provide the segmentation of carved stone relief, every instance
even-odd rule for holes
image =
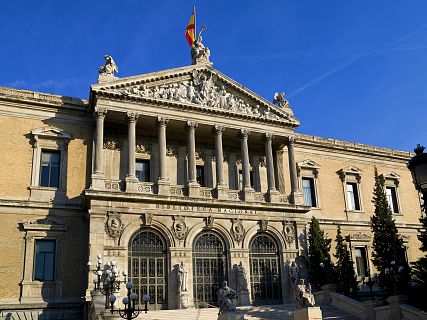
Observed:
[[[292,222],[283,221],[283,230],[285,242],[287,246],[287,248],[291,248],[294,244],[296,239],[296,231],[295,224]]]
[[[232,219],[232,222],[231,233],[235,241],[236,241],[239,243],[242,241],[245,235],[245,230],[243,226],[243,221],[240,219]]]
[[[209,216],[205,218],[205,222],[206,226],[204,227],[208,230],[211,230],[213,227],[214,221],[214,217],[210,216]]]
[[[260,231],[264,232],[267,231],[268,225],[268,220],[261,220],[259,221]]]
[[[136,145],[136,152],[142,154],[147,154],[151,155],[152,149],[152,145],[148,145],[138,144],[140,145]]]
[[[105,224],[105,230],[108,235],[112,238],[116,240],[120,237],[124,229],[124,226],[122,222],[120,217],[120,213],[111,212],[107,212],[107,220]]]
[[[149,212],[151,213],[143,213],[141,216],[141,218],[143,225],[147,227],[152,225],[153,215],[153,213]]]

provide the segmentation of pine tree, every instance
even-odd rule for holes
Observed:
[[[337,291],[347,296],[353,295],[357,292],[358,288],[356,274],[354,268],[353,262],[351,259],[350,252],[345,241],[341,233],[341,229],[338,224],[336,240],[336,254],[334,255],[337,260],[335,268],[336,272],[337,280]]]
[[[384,177],[378,173],[375,167],[375,183],[373,201],[375,208],[374,214],[371,218],[371,228],[374,235],[373,240],[373,263],[379,273],[379,282],[380,286],[390,289],[395,288],[396,278],[398,281],[397,290],[401,292],[406,288],[409,278],[409,268],[407,264],[405,250],[403,244],[403,240],[400,236],[394,221],[390,207],[388,203],[384,188]],[[387,272],[393,266],[392,272]],[[394,266],[391,262],[394,261]]]
[[[320,229],[319,221],[314,217],[312,217],[309,232],[309,239],[308,258],[310,283],[313,287],[318,289],[325,284],[334,282],[334,272],[330,257],[329,250],[330,252],[331,239],[326,238],[323,230]]]
[[[412,271],[414,276],[414,280],[422,291],[427,292],[427,256],[425,256],[420,258],[412,264],[413,266]],[[419,219],[422,224],[422,227],[418,236],[418,238],[422,244],[420,250],[427,253],[427,216],[425,216]]]

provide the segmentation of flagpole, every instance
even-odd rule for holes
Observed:
[[[193,6],[194,18],[194,35],[196,41],[197,34],[196,19],[196,12],[195,5]]]

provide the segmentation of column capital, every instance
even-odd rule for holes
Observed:
[[[194,129],[198,127],[198,123],[194,121],[187,121],[187,128],[190,129]]]
[[[96,117],[100,117],[105,118],[105,117],[107,113],[107,109],[102,107],[95,107],[94,114]]]
[[[264,135],[264,139],[267,141],[271,141],[274,137],[274,136],[275,135],[270,132],[266,132]]]
[[[137,120],[139,117],[139,113],[133,112],[127,112],[127,118],[128,122],[133,122],[137,121]]]
[[[296,136],[288,136],[287,139],[289,144],[292,144],[296,142]]]
[[[250,133],[250,131],[246,129],[240,129],[239,133],[239,137],[242,139],[247,139]]]
[[[169,120],[169,118],[165,117],[158,116],[158,119],[157,124],[160,126],[166,126],[168,124]]]
[[[224,132],[225,128],[224,126],[219,125],[215,125],[214,128],[214,132],[217,134],[222,134]]]

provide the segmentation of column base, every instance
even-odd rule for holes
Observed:
[[[243,190],[243,197],[244,201],[254,202],[254,189],[251,187],[245,187]]]
[[[137,192],[137,189],[139,181],[135,176],[129,176],[125,178],[125,184],[126,182],[125,191],[128,192]]]
[[[299,192],[292,192],[291,195],[291,203],[297,205],[302,205],[304,204],[304,200],[303,193],[298,191]]]
[[[217,185],[216,189],[217,197],[218,200],[227,200],[228,198],[228,190],[229,190],[227,186],[225,185]]]
[[[277,190],[275,189],[273,190],[269,190],[267,193],[268,197],[268,201],[271,203],[276,203],[280,202],[280,197],[281,193]]]
[[[157,193],[161,195],[169,195],[170,193],[170,183],[168,179],[159,179],[157,183]]]
[[[103,190],[105,189],[105,175],[102,173],[93,173],[91,177],[91,185],[90,189]]]
[[[200,185],[196,182],[189,182],[187,186],[188,194],[189,197],[200,197],[199,191],[200,187]]]

